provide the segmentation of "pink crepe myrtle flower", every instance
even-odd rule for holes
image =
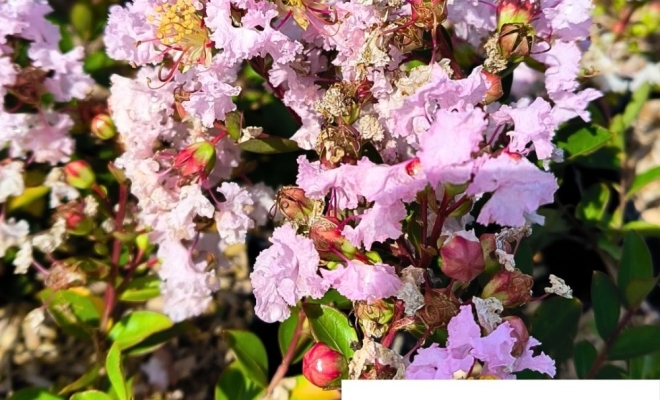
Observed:
[[[250,276],[256,300],[255,311],[258,317],[267,322],[285,321],[290,315],[290,306],[295,306],[297,302],[305,296],[316,298],[322,297],[331,285],[318,274],[319,255],[315,248],[312,240],[296,234],[295,230],[289,223],[275,229],[270,240],[272,244],[269,248],[261,252],[255,261],[254,270]]]
[[[366,301],[369,303],[396,295],[403,284],[396,274],[394,267],[381,263],[376,263],[372,265],[355,260],[346,261],[346,266],[340,266],[333,270],[321,270],[323,277],[341,294],[347,298],[354,301]]]
[[[471,305],[460,306],[460,311],[448,324],[448,337],[446,347],[442,348],[436,342],[427,348],[419,349],[411,364],[406,369],[406,379],[451,379],[460,374],[467,374],[472,368],[475,362],[481,362],[483,366],[482,375],[491,375],[501,379],[516,379],[513,373],[528,369],[534,370],[554,377],[556,372],[555,363],[552,359],[543,353],[535,357],[532,348],[540,344],[536,339],[529,337],[526,347],[520,356],[516,357],[512,355],[516,341],[516,336],[512,334],[514,328],[507,322],[502,323],[493,331],[482,338],[481,329],[474,319]]]
[[[537,215],[536,211],[541,205],[554,202],[553,194],[559,188],[556,179],[551,173],[541,171],[527,159],[515,154],[503,153],[495,158],[483,158],[478,162],[482,163],[477,169],[472,182],[468,187],[466,193],[470,195],[492,192],[492,196],[481,209],[477,222],[485,225],[496,223],[500,225],[517,227],[525,225],[530,220],[542,223],[543,217]]]

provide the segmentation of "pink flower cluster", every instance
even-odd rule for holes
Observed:
[[[371,0],[270,2],[249,0],[136,0],[124,7],[112,6],[105,40],[109,55],[142,67],[135,79],[114,77],[110,105],[127,152],[116,162],[133,182],[133,193],[139,200],[141,223],[152,228],[152,239],[161,246],[163,290],[170,304],[167,312],[177,320],[201,313],[216,282],[190,257],[199,239],[197,219],[215,220],[218,248],[245,240],[246,231],[253,227],[263,191],[226,182],[240,159],[235,141],[226,136],[225,118],[237,108],[231,98],[241,93],[237,77],[245,61],[267,80],[265,85],[301,123],[293,138],[301,148],[316,151],[319,160],[298,157],[297,188],[281,190],[276,203],[288,222],[274,231],[270,247],[259,254],[251,276],[259,318],[272,323],[290,317],[290,308],[306,297],[318,299],[332,288],[350,300],[371,305],[387,299],[405,303],[405,318],[417,318],[429,297],[460,304],[460,299],[438,294],[426,277],[401,273],[406,266],[420,269],[422,275],[449,235],[468,237],[466,246],[491,241],[504,271],[513,275],[515,267],[509,240],[518,241],[533,223],[544,223],[538,207],[551,203],[558,186],[547,165],[564,157],[552,140],[560,125],[577,116],[589,122],[588,102],[602,95],[594,89],[579,90],[580,59],[587,46],[591,0],[473,0],[421,1]],[[450,340],[445,350],[436,346],[421,350],[407,371],[410,377],[449,378],[480,360],[484,373],[504,378],[527,367],[554,375],[553,363],[546,356],[532,357],[530,348],[539,344],[530,337],[521,356],[510,355],[515,342],[506,321],[483,338],[468,306],[449,322]],[[468,46],[477,63],[466,73],[454,57],[452,45]],[[500,234],[478,240],[467,224],[505,226]],[[514,73],[514,102],[502,103],[502,77]],[[516,84],[524,74],[542,76],[544,89]],[[410,225],[420,222],[422,244],[413,249]],[[517,293],[522,302],[530,297],[528,288]],[[444,254],[481,254],[473,249]],[[543,164],[544,171],[527,158],[532,155]],[[446,26],[456,35],[451,42],[445,36]],[[211,145],[208,154],[200,151],[203,142]],[[383,262],[383,254],[403,261]],[[472,279],[484,269],[462,274]],[[471,214],[473,204],[482,199],[482,206]]]

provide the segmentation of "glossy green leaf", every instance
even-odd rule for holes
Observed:
[[[246,374],[238,361],[234,361],[222,372],[215,387],[214,400],[257,400],[264,388],[253,381]]]
[[[592,126],[587,126],[570,133],[567,138],[560,138],[557,144],[565,153],[565,157],[566,161],[571,161],[578,157],[590,154],[602,147],[612,138],[612,133],[604,128],[594,125]]]
[[[656,352],[654,353],[632,359],[629,363],[629,378],[634,379],[653,379],[657,380],[660,379],[660,352]]]
[[[70,290],[64,290],[54,291],[50,289],[46,289],[39,293],[39,297],[47,306],[49,313],[64,332],[75,337],[82,339],[90,339],[93,331],[98,328],[100,319],[100,314],[98,309],[93,302],[90,296],[82,294],[78,291]]]
[[[633,278],[629,283],[625,290],[625,296],[627,300],[631,307],[635,307],[642,303],[658,283],[658,277],[647,279]]]
[[[119,300],[129,302],[142,302],[157,297],[160,293],[160,285],[161,281],[159,277],[155,275],[150,275],[132,279],[123,292],[119,296]]]
[[[598,223],[602,221],[606,211],[610,198],[611,193],[607,185],[601,183],[590,186],[583,195],[576,209],[576,217],[587,222]]]
[[[543,344],[539,347],[543,350],[559,364],[572,357],[574,345],[574,339],[577,333],[578,325],[582,310],[582,305],[578,299],[567,299],[560,297],[554,297],[544,300],[541,304],[535,311],[532,317],[531,322],[532,328],[530,334]]]
[[[618,323],[620,314],[620,302],[618,289],[609,277],[600,271],[594,271],[592,279],[591,291],[593,304],[595,321],[598,332],[601,338],[605,340],[614,332]]]
[[[338,309],[348,309],[352,308],[352,302],[334,289],[329,289],[326,293],[322,298],[318,299],[308,299],[307,303],[330,305]]]
[[[533,253],[529,243],[523,239],[519,244],[514,258],[516,267],[524,274],[533,275],[533,267],[534,263],[533,258]]]
[[[168,329],[173,325],[170,319],[162,314],[150,311],[134,311],[124,317],[116,323],[110,331],[108,335],[111,340],[115,342],[120,350],[126,349],[144,340],[152,334]]]
[[[629,128],[638,116],[644,105],[644,104],[649,97],[651,92],[651,86],[647,83],[643,83],[632,95],[622,114],[616,116],[611,123],[611,130],[618,133],[623,133],[625,129]]]
[[[124,353],[128,356],[141,356],[150,353],[163,346],[166,342],[187,332],[194,330],[195,328],[193,324],[187,321],[183,321],[174,325],[170,328],[153,334],[148,337],[144,340],[128,349]]]
[[[651,256],[648,248],[642,237],[635,230],[625,233],[618,277],[618,284],[619,290],[623,297],[624,302],[629,306],[633,306],[638,296],[627,297],[630,294],[634,294],[628,288],[633,280],[653,280],[653,269]]]
[[[268,383],[268,359],[265,347],[262,342],[255,334],[246,331],[232,330],[224,330],[224,337],[228,344],[235,354],[238,361],[247,377],[261,387],[266,387]]]
[[[38,186],[36,187],[31,187],[25,188],[22,194],[16,197],[12,197],[8,199],[7,204],[7,211],[11,212],[15,210],[29,205],[38,199],[46,195],[50,190],[50,188],[45,186]]]
[[[95,390],[91,390],[83,392],[77,393],[71,396],[69,400],[114,400],[112,397],[105,393]]]
[[[39,388],[29,388],[23,389],[17,391],[10,397],[6,400],[64,400],[63,398],[51,393],[47,389]]]
[[[239,144],[240,148],[245,151],[262,154],[276,154],[292,152],[300,150],[296,142],[292,140],[273,136],[272,137],[257,139],[252,139]]]
[[[594,362],[597,357],[597,351],[595,347],[589,342],[585,341],[581,341],[575,345],[574,354],[574,363],[577,376],[581,379],[585,378],[590,370]]]
[[[119,400],[129,400],[129,394],[126,385],[124,370],[122,365],[121,354],[120,350],[117,344],[113,343],[108,352],[106,359],[106,372],[114,392]]]
[[[243,121],[243,115],[238,111],[233,111],[226,114],[224,123],[227,130],[228,135],[236,141],[240,139]]]
[[[625,360],[646,355],[660,350],[660,326],[654,326],[648,325],[633,327],[625,330],[619,335],[610,348],[607,355],[609,360]]]
[[[333,349],[339,352],[348,358],[352,357],[354,351],[351,347],[351,343],[358,342],[358,338],[354,328],[350,326],[349,322],[345,314],[329,306],[309,303],[302,306],[309,320],[312,333],[317,341],[324,343]]]
[[[101,364],[95,364],[86,372],[75,381],[61,389],[58,394],[61,395],[80,390],[85,388],[91,385],[98,379],[101,367]]]
[[[636,221],[631,221],[625,224],[622,228],[623,232],[635,231],[641,235],[647,237],[649,236],[660,237],[660,225],[654,224],[646,221],[638,220]]]
[[[649,184],[659,179],[660,179],[660,166],[652,168],[640,174],[635,177],[631,186],[626,195],[629,198],[635,194],[640,190]]]
[[[280,324],[278,331],[278,341],[282,357],[287,352],[294,334],[295,329],[298,323],[300,313],[296,310],[292,310],[291,316]],[[296,345],[296,349],[292,360],[292,364],[299,362],[307,351],[313,344],[313,341],[309,329],[303,329]]]

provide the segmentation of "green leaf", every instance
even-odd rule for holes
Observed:
[[[22,194],[16,197],[11,197],[7,202],[7,211],[10,212],[14,211],[20,208],[25,207],[32,203],[36,200],[46,195],[50,190],[50,188],[46,186],[39,186],[35,187],[31,187],[25,188]]]
[[[101,364],[94,364],[91,368],[75,381],[61,389],[58,394],[63,395],[72,392],[77,391],[91,385],[98,379],[101,367]]]
[[[640,220],[635,221],[631,221],[625,224],[622,228],[623,232],[636,231],[641,235],[646,236],[644,237],[651,236],[657,237],[660,236],[660,225],[655,224]]]
[[[157,297],[160,293],[160,283],[161,281],[159,277],[155,275],[150,275],[132,279],[125,289],[120,295],[118,300],[129,302],[142,302]]]
[[[341,312],[334,308],[324,305],[306,303],[302,306],[308,318],[312,332],[316,340],[324,343],[333,349],[339,352],[349,359],[353,356],[354,351],[351,347],[351,342],[358,342],[358,338],[354,329],[350,325],[347,317]]]
[[[574,351],[574,363],[576,371],[578,378],[583,379],[586,377],[592,366],[594,362],[597,357],[597,350],[590,342],[586,341],[581,341],[576,344]]]
[[[243,121],[243,115],[238,111],[233,111],[226,114],[224,123],[227,130],[228,135],[236,141],[240,139]]]
[[[659,276],[651,279],[647,279],[633,278],[629,283],[625,290],[625,296],[631,306],[635,307],[640,304],[644,300],[657,284]]]
[[[635,306],[638,296],[628,297],[628,293],[632,294],[628,288],[632,281],[637,279],[642,280],[653,280],[653,274],[652,259],[648,248],[642,237],[636,231],[631,231],[626,233],[624,237],[622,253],[618,277],[618,284],[619,290],[623,297],[624,302],[630,307]]]
[[[239,144],[240,148],[245,151],[262,154],[275,154],[292,152],[300,150],[296,142],[292,140],[273,136],[272,137],[257,139],[252,139]]]
[[[595,223],[602,222],[610,199],[610,191],[607,185],[602,183],[598,184],[595,184],[589,187],[582,197],[576,209],[576,217],[584,221]]]
[[[334,289],[329,289],[326,293],[322,298],[318,299],[308,299],[307,303],[318,304],[331,305],[338,309],[348,309],[352,308],[352,302],[344,296]]]
[[[653,168],[640,174],[635,177],[631,186],[626,194],[627,199],[631,197],[647,185],[655,181],[656,180],[660,179],[660,166]]]
[[[290,345],[296,327],[298,323],[300,314],[297,309],[293,309],[290,317],[281,323],[278,332],[278,341],[281,353],[284,356]],[[313,344],[312,338],[308,329],[307,330],[303,329],[296,345],[296,349],[293,357],[292,364],[299,362],[307,351]]]
[[[144,340],[152,334],[168,329],[173,325],[170,319],[162,314],[150,311],[134,311],[123,318],[115,324],[108,334],[109,338],[117,345],[120,350],[126,349]]]
[[[620,312],[620,302],[618,290],[616,286],[608,276],[603,273],[598,271],[593,271],[591,290],[593,304],[595,321],[598,332],[601,338],[605,340],[610,337],[615,330],[619,320]]]
[[[47,390],[42,388],[28,388],[26,389],[18,390],[10,397],[6,400],[64,400],[63,398],[51,393]]]
[[[613,132],[619,133],[623,133],[625,129],[629,128],[641,111],[646,101],[649,97],[651,92],[651,87],[648,83],[644,83],[634,92],[623,113],[615,117],[612,122],[610,127]]]
[[[655,353],[636,358],[630,360],[629,374],[629,378],[634,379],[660,379],[660,352],[655,352]]]
[[[215,400],[254,400],[258,398],[260,394],[264,389],[263,386],[258,385],[245,374],[243,369],[238,361],[234,361],[222,372],[215,387]]]
[[[77,393],[71,396],[69,400],[113,400],[113,398],[106,393],[95,390],[91,390],[83,392]]]
[[[532,317],[531,322],[532,328],[530,334],[542,343],[541,348],[544,351],[559,364],[571,358],[573,354],[574,340],[577,333],[579,320],[581,315],[582,305],[578,299],[567,299],[560,297],[554,297],[543,301],[541,305],[536,309]]]
[[[607,355],[609,360],[626,360],[631,358],[643,356],[660,350],[660,326],[652,326],[648,325],[629,328],[621,333],[614,342],[610,348]]]
[[[174,325],[170,328],[153,334],[134,346],[126,350],[125,353],[128,356],[139,356],[147,354],[156,350],[173,338],[177,337],[184,333],[194,330],[194,325],[187,321],[183,321]]]
[[[70,11],[70,18],[71,24],[78,34],[84,39],[89,39],[91,32],[91,28],[93,19],[93,15],[92,11],[88,5],[80,2],[76,2],[73,6]]]
[[[121,360],[121,354],[117,343],[113,343],[108,352],[106,359],[106,371],[112,387],[119,400],[129,400],[129,394],[126,385],[124,372]]]
[[[265,347],[259,338],[251,332],[235,330],[224,330],[224,337],[228,344],[235,354],[238,361],[243,369],[244,373],[260,387],[266,387],[268,383],[268,359]]]
[[[557,143],[558,147],[565,151],[565,161],[572,161],[578,157],[590,154],[602,147],[612,138],[612,133],[600,126],[592,125],[575,130],[573,126],[568,128],[568,137],[564,138],[559,138]]]
[[[91,297],[78,291],[70,290],[60,290],[55,292],[51,289],[46,289],[39,293],[39,297],[47,306],[48,311],[55,321],[62,329],[66,333],[72,336],[82,339],[90,339],[93,331],[99,327],[100,314]]]

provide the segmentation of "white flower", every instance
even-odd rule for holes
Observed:
[[[24,190],[24,185],[22,172],[23,170],[23,162],[14,161],[0,168],[0,204],[6,201],[9,196],[18,196],[22,194]]]

